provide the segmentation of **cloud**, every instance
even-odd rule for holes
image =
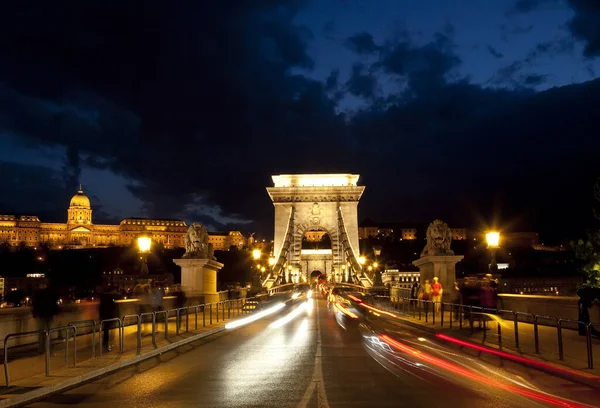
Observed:
[[[367,99],[371,99],[375,97],[377,82],[375,75],[366,71],[366,67],[361,63],[356,63],[352,68],[351,75],[346,84],[347,89],[350,94]]]
[[[596,1],[582,0],[568,0],[569,4],[575,13],[573,17],[567,24],[571,32],[575,37],[584,42],[584,55],[588,57],[595,57],[600,56],[600,3]]]
[[[573,17],[567,22],[567,27],[573,36],[584,43],[584,55],[587,57],[596,57],[600,55],[600,2],[592,0],[517,0],[508,12],[507,15],[513,15],[549,9],[563,9],[570,8],[574,13]]]
[[[525,13],[529,13],[535,11],[547,9],[565,8],[565,1],[569,0],[516,0],[512,6],[507,13],[509,15],[515,15]]]
[[[312,34],[293,22],[303,2],[263,0],[242,3],[228,0],[217,2],[190,2],[175,9],[157,1],[74,3],[73,7],[42,3],[37,7],[27,7],[18,2],[6,3],[0,17],[0,131],[16,135],[33,146],[61,146],[67,171],[32,168],[2,168],[2,174],[29,174],[27,183],[13,183],[0,192],[4,209],[28,202],[63,210],[65,203],[48,200],[68,180],[74,180],[81,165],[111,171],[129,181],[129,190],[144,203],[148,215],[200,220],[218,229],[233,225],[249,228],[248,220],[260,221],[266,233],[274,211],[264,187],[271,184],[270,175],[279,173],[358,172],[369,189],[361,201],[361,213],[388,219],[428,221],[440,215],[455,225],[472,225],[473,214],[489,215],[486,208],[496,195],[504,195],[507,214],[518,214],[534,207],[549,220],[568,219],[577,200],[559,190],[585,181],[573,176],[599,146],[589,135],[596,126],[592,109],[599,104],[600,84],[595,82],[538,93],[522,87],[491,89],[475,85],[459,75],[461,62],[448,25],[428,41],[414,41],[406,34],[376,44],[369,32],[353,36],[348,41],[362,65],[355,65],[348,78],[335,71],[323,82],[297,74],[314,66],[307,49]],[[342,94],[367,100],[367,107],[350,115],[341,113],[337,103]],[[533,85],[545,79],[514,66],[507,69],[504,77]],[[44,184],[29,195],[20,194],[33,185]],[[550,215],[550,203],[557,213]]]
[[[347,39],[346,43],[349,49],[350,49],[358,54],[374,54],[381,48],[376,45],[373,38],[371,34],[364,32],[358,33],[352,36]]]
[[[490,45],[487,45],[486,49],[487,49],[490,54],[494,57],[498,59],[500,59],[504,57],[504,56],[505,55],[498,51]]]
[[[452,40],[453,26],[447,23],[442,32],[436,33],[433,40],[421,45],[414,43],[408,35],[398,35],[393,40],[389,40],[382,45],[374,45],[371,34],[365,33],[360,33],[350,37],[347,42],[358,55],[370,55],[376,59],[367,69],[362,65],[355,65],[348,82],[349,90],[352,94],[369,98],[373,97],[376,84],[375,75],[386,75],[394,77],[398,83],[405,84],[406,96],[413,96],[430,92],[446,83],[447,78],[462,62],[455,52],[455,46]]]

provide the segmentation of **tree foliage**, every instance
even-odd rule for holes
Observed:
[[[572,244],[573,249],[576,257],[579,262],[579,268],[584,274],[586,286],[600,286],[600,231],[588,232],[586,239],[580,239]]]
[[[600,287],[600,228],[593,231],[588,231],[586,238],[570,243],[573,249],[576,257],[579,262],[579,269],[583,272],[585,279],[585,286],[593,286]],[[597,207],[600,207],[600,177],[598,177],[593,189],[594,197],[598,203],[593,210],[596,218],[600,221],[600,212]]]

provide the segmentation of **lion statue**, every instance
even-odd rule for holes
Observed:
[[[207,229],[201,223],[194,222],[188,229],[185,239],[185,251],[184,257],[189,258],[198,258],[215,260],[212,244],[209,243],[209,237]]]
[[[439,219],[433,221],[429,226],[426,233],[426,237],[427,243],[421,254],[421,257],[434,255],[452,255],[455,253],[450,249],[451,241],[451,234],[450,229],[446,223]]]

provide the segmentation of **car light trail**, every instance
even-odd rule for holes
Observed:
[[[227,329],[233,329],[251,323],[278,311],[285,307],[285,303],[278,303],[273,306],[267,309],[242,319],[226,324],[225,327]]]
[[[276,328],[280,327],[288,323],[297,317],[303,312],[306,310],[308,305],[307,302],[304,302],[301,304],[292,311],[285,316],[277,320],[269,325],[269,327]]]
[[[539,367],[545,369],[563,372],[591,379],[600,380],[598,376],[561,367],[554,366],[549,364],[518,356],[501,351],[492,349],[461,340],[457,339],[453,337],[438,333],[434,335],[440,339],[459,345],[471,348],[472,349],[484,352],[522,363]]]
[[[398,318],[397,317],[395,314],[382,310],[366,304],[364,303],[360,303],[360,306],[364,307],[378,313],[387,315],[394,318]]]
[[[356,314],[345,308],[338,303],[335,303],[335,307],[341,312],[350,317],[354,319],[357,319],[358,317]]]
[[[391,346],[398,350],[406,353],[440,368],[444,369],[472,380],[498,388],[530,398],[557,406],[561,407],[578,408],[588,407],[590,406],[577,403],[537,391],[507,384],[497,381],[456,364],[441,359],[420,351],[404,344],[386,335],[380,335],[379,337]]]

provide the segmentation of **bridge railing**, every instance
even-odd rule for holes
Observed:
[[[512,322],[513,339],[515,347],[520,350],[523,345],[520,340],[519,331],[523,324],[530,324],[533,329],[533,339],[534,353],[539,355],[544,354],[540,348],[539,327],[546,327],[555,328],[555,342],[559,360],[563,361],[565,345],[563,337],[563,330],[578,330],[580,335],[586,336],[586,356],[588,369],[593,369],[593,348],[592,334],[600,327],[600,323],[593,322],[587,323],[582,321],[515,311],[446,302],[435,302],[428,300],[421,300],[405,296],[401,297],[391,298],[380,297],[374,300],[373,305],[393,312],[401,311],[405,316],[443,327],[446,323],[451,330],[458,324],[458,329],[462,330],[467,321],[472,336],[475,332],[475,322],[479,322],[482,327],[482,333],[484,341],[489,337],[496,336],[498,348],[502,349],[503,340],[507,339],[503,333],[502,322],[507,321]],[[494,329],[488,326],[496,322],[496,334],[487,329]]]
[[[217,302],[186,306],[174,309],[140,313],[96,321],[95,320],[73,321],[64,326],[54,327],[47,330],[41,330],[26,332],[9,333],[4,340],[4,368],[6,387],[10,386],[9,362],[9,353],[11,349],[23,346],[16,346],[10,347],[9,339],[21,336],[39,335],[41,343],[45,345],[45,368],[46,376],[50,376],[50,367],[52,348],[65,344],[65,366],[69,368],[69,346],[72,342],[73,349],[73,368],[78,362],[77,357],[82,350],[77,349],[78,339],[91,340],[91,346],[84,346],[85,349],[91,347],[91,359],[97,358],[96,348],[100,347],[99,357],[102,357],[102,338],[99,334],[105,331],[112,332],[117,331],[119,336],[118,343],[118,354],[125,353],[125,332],[127,328],[134,328],[136,340],[136,352],[140,355],[143,344],[142,327],[151,323],[152,343],[153,347],[157,348],[156,336],[159,323],[164,323],[165,338],[168,339],[169,333],[169,320],[173,319],[176,326],[174,335],[179,335],[181,331],[188,332],[212,325],[214,319],[219,322],[252,312],[260,308],[255,302],[256,298],[240,298],[242,299],[221,300]],[[51,333],[62,332],[68,333],[72,332],[72,336],[67,335],[63,338],[53,338]],[[77,329],[82,323],[86,323],[85,327],[91,329],[82,335]],[[148,321],[147,317],[151,317],[151,321]],[[192,324],[189,319],[193,319]]]
[[[268,290],[269,295],[276,293],[284,292],[293,289],[294,285],[297,285],[294,283],[289,283],[287,284],[280,285],[278,286],[272,287],[269,289]]]

